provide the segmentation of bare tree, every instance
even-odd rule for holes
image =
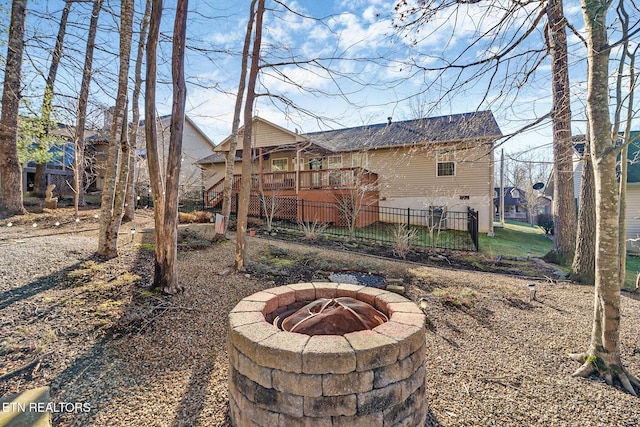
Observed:
[[[346,225],[349,233],[349,239],[353,239],[357,230],[360,216],[363,210],[371,199],[372,192],[375,188],[376,184],[371,182],[367,177],[366,171],[361,168],[356,169],[350,182],[341,182],[345,178],[341,174],[337,176],[340,185],[347,184],[347,189],[335,194],[334,201],[336,208],[340,214]],[[331,181],[332,176],[328,175]]]
[[[253,27],[255,16],[255,5],[257,0],[252,0],[250,7],[250,11],[243,48],[241,63],[240,78],[234,109],[234,114],[232,126],[232,133],[233,137],[226,158],[226,165],[223,192],[223,199],[222,214],[225,219],[223,234],[226,235],[231,210],[233,178],[236,152],[238,142],[240,123],[240,118],[246,83],[246,73],[249,56],[249,51],[251,44],[251,38],[253,31]]]
[[[36,142],[38,149],[42,151],[48,151],[50,147],[43,142],[38,141],[43,138],[49,133],[51,116],[53,105],[54,86],[62,54],[68,18],[72,1],[66,0],[59,22],[59,28],[46,82],[44,92],[41,109],[41,117],[44,127],[40,136]],[[46,162],[36,163],[33,193],[39,197],[43,197],[46,185]]]
[[[127,127],[127,105],[128,77],[130,61],[133,18],[133,0],[123,0],[121,4],[120,55],[120,66],[118,88],[111,130],[104,186],[101,203],[101,214],[98,247],[98,254],[107,257],[114,257],[118,256],[117,239],[122,217],[128,171],[128,151],[129,147]]]
[[[155,258],[154,287],[162,289],[164,293],[175,294],[183,289],[178,281],[177,266],[177,236],[178,194],[181,154],[185,115],[186,88],[184,74],[184,61],[188,4],[188,0],[180,0],[177,5],[174,25],[172,59],[173,101],[169,150],[166,162],[161,160],[159,151],[157,125],[155,110],[157,71],[157,53],[162,13],[162,0],[152,0],[147,47],[147,60],[145,102],[145,130],[147,154],[147,162],[154,205],[155,237],[156,241]],[[162,171],[166,166],[166,172],[163,179]]]
[[[595,226],[596,222],[595,207],[595,196],[592,159],[590,145],[588,139],[585,142],[584,152],[581,159],[582,165],[576,238],[576,249],[572,267],[571,279],[583,283],[593,285],[595,282]],[[589,138],[589,131],[584,137]]]
[[[255,98],[255,88],[259,70],[260,48],[262,37],[262,24],[265,7],[265,0],[258,0],[255,16],[255,28],[251,61],[251,67],[249,73],[244,111],[244,129],[242,151],[242,178],[239,198],[239,202],[237,220],[237,229],[235,262],[234,266],[236,271],[243,271],[245,262],[246,246],[247,219],[249,207],[251,187],[252,159],[252,143],[253,106]]]
[[[177,234],[178,212],[178,192],[180,173],[182,144],[185,116],[186,88],[184,72],[184,63],[188,5],[188,0],[178,0],[175,19],[173,40],[172,59],[173,94],[173,104],[171,120],[171,133],[167,163],[166,178],[165,206],[155,206],[156,210],[164,209],[163,219],[164,241],[156,241],[156,245],[163,245],[166,256],[163,264],[156,264],[156,276],[153,283],[166,293],[173,294],[179,292],[184,288],[178,283],[177,260]]]
[[[593,159],[596,202],[595,283],[594,316],[591,338],[587,352],[570,355],[582,365],[573,375],[584,377],[596,373],[604,377],[607,383],[611,385],[618,379],[625,390],[630,394],[637,395],[634,388],[640,388],[640,381],[626,369],[621,359],[619,330],[621,317],[620,306],[620,290],[621,286],[619,238],[619,234],[610,232],[619,225],[619,207],[620,198],[616,173],[617,157],[620,151],[617,141],[617,135],[613,134],[609,112],[609,86],[601,83],[609,80],[609,63],[612,46],[617,45],[608,41],[607,15],[610,4],[610,0],[583,0],[582,2],[588,46],[588,73],[587,116],[589,124],[589,140]]]
[[[129,166],[129,172],[123,220],[124,222],[134,220],[136,200],[136,153],[140,115],[139,108],[139,100],[142,82],[142,65],[144,53],[146,34],[149,23],[149,17],[151,9],[151,0],[146,0],[144,14],[140,25],[140,29],[134,75],[134,86],[132,96],[132,125],[129,131],[129,141],[131,145],[128,158]]]
[[[85,204],[84,197],[86,188],[83,182],[84,178],[84,172],[86,168],[85,153],[85,134],[88,100],[93,64],[93,59],[98,21],[102,5],[102,0],[94,0],[93,8],[88,32],[81,86],[79,94],[76,118],[76,124],[74,142],[74,205],[76,217],[78,214],[79,206]]]
[[[553,145],[554,157],[553,170],[555,182],[554,187],[553,207],[554,225],[554,244],[551,259],[563,265],[570,264],[574,257],[576,238],[576,213],[574,197],[573,168],[572,158],[573,148],[571,136],[571,120],[569,78],[569,68],[566,33],[566,21],[564,16],[562,0],[549,0],[546,9],[548,21],[549,41],[551,52]]]
[[[480,2],[442,2],[434,0],[403,0],[397,2],[398,24],[399,31],[412,33],[416,41],[440,29],[437,25],[427,26],[438,19],[447,19],[453,22],[454,32],[457,22],[462,19],[470,19],[479,25],[479,29],[468,45],[455,55],[443,52],[441,57],[430,51],[423,55],[430,60],[413,60],[404,65],[413,70],[436,75],[427,86],[426,90],[433,88],[435,94],[442,93],[434,102],[436,106],[459,91],[471,86],[485,85],[479,106],[486,104],[498,106],[513,102],[521,90],[534,80],[540,65],[551,55],[553,101],[552,110],[548,114],[532,119],[513,135],[541,121],[550,115],[554,130],[555,198],[557,223],[554,248],[555,260],[566,263],[572,259],[575,242],[575,208],[573,197],[572,149],[570,127],[571,123],[565,19],[562,10],[562,0],[535,3],[514,1],[484,4],[482,10],[474,6]],[[462,18],[464,9],[482,13],[481,17],[471,13]],[[491,24],[480,23],[485,16],[491,16]],[[536,39],[540,34],[548,35],[547,39]],[[540,31],[544,25],[546,31]]]
[[[9,214],[18,214],[26,212],[23,205],[21,169],[18,158],[17,147],[18,118],[21,92],[22,59],[24,47],[24,40],[27,0],[12,0],[11,16],[5,71],[0,122],[0,211],[5,211]]]
[[[163,179],[161,175],[161,164],[158,151],[158,137],[156,121],[156,93],[157,71],[157,53],[163,4],[161,0],[152,0],[152,7],[150,17],[149,31],[146,49],[147,60],[145,86],[145,135],[147,154],[147,162],[150,179],[149,183],[154,205],[154,218],[155,242],[162,242],[166,240],[163,227],[164,223],[164,199],[164,190]],[[156,244],[155,253],[154,287],[160,287],[161,267],[166,261],[166,247],[162,244]]]

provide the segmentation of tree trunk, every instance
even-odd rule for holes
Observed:
[[[601,83],[608,81],[610,47],[607,38],[607,25],[606,21],[608,1],[600,0],[582,0],[588,46],[588,73],[587,114],[590,131],[590,142],[592,146],[596,203],[596,237],[594,318],[589,349],[584,353],[571,356],[583,364],[573,376],[587,376],[597,372],[611,385],[615,379],[619,380],[627,392],[637,396],[633,386],[640,387],[640,382],[627,372],[621,361],[619,339],[620,313],[620,289],[618,232],[610,232],[618,227],[619,197],[616,170],[617,151],[611,132],[611,123],[609,115],[609,86]]]
[[[124,222],[132,221],[135,215],[136,201],[136,190],[135,186],[136,180],[136,153],[140,115],[139,108],[139,100],[142,82],[142,66],[144,54],[146,34],[149,23],[149,18],[151,7],[151,0],[146,0],[146,4],[144,14],[140,26],[140,32],[138,44],[134,78],[134,87],[132,97],[132,124],[130,128],[129,135],[130,148],[128,160],[129,166],[129,173],[127,185],[127,189],[123,219]]]
[[[22,181],[22,170],[18,160],[17,145],[17,136],[19,107],[21,95],[21,77],[27,0],[13,0],[12,5],[8,44],[5,68],[5,72],[0,120],[0,211],[9,215],[26,213],[23,204]]]
[[[160,277],[155,279],[156,285],[160,286],[165,293],[172,294],[183,291],[178,281],[177,258],[178,193],[181,164],[182,144],[185,116],[186,86],[184,72],[184,61],[186,41],[186,32],[188,8],[188,0],[178,0],[174,27],[172,59],[173,101],[171,121],[171,128],[166,173],[166,183],[165,206],[159,206],[155,209],[164,209],[163,226],[165,232],[163,241],[155,242],[159,246],[164,246],[165,259],[159,270]]]
[[[71,2],[67,0],[63,9],[60,20],[59,29],[54,49],[47,79],[45,86],[43,100],[41,110],[41,118],[42,126],[40,135],[38,135],[37,148],[39,151],[46,152],[50,149],[49,144],[43,143],[50,130],[50,123],[51,117],[54,86],[61,57],[69,12],[70,12]],[[34,187],[32,193],[39,197],[45,197],[45,189],[47,185],[46,178],[46,162],[36,163],[34,178]]]
[[[223,233],[226,237],[231,210],[233,179],[236,152],[242,105],[246,83],[246,72],[248,60],[255,13],[255,4],[257,0],[252,0],[250,7],[250,13],[243,49],[239,85],[234,110],[234,114],[232,126],[232,133],[233,137],[226,158],[226,164],[223,194],[223,199],[222,214],[225,219]]]
[[[154,288],[162,287],[161,279],[166,263],[166,249],[164,245],[157,243],[165,241],[164,220],[164,186],[158,149],[156,114],[155,106],[156,102],[157,56],[157,51],[162,13],[162,0],[152,0],[152,6],[146,51],[147,60],[145,90],[145,133],[147,156],[147,164],[149,172],[150,184],[154,207],[155,251]]]
[[[573,261],[571,279],[578,282],[590,285],[595,284],[595,196],[594,189],[592,157],[590,151],[589,136],[587,132],[585,143],[585,147],[582,162],[581,183],[579,205],[575,256]]]
[[[252,160],[252,128],[253,120],[252,115],[255,96],[255,88],[259,67],[259,62],[262,27],[262,22],[265,6],[265,0],[258,0],[258,4],[256,12],[256,21],[252,55],[244,112],[244,126],[243,143],[242,166],[242,176],[238,207],[235,266],[236,271],[243,271],[245,262],[247,221],[249,207],[251,187]]]
[[[76,217],[78,216],[79,206],[85,204],[85,188],[84,184],[85,166],[85,137],[86,115],[92,70],[93,55],[95,48],[95,41],[99,15],[101,10],[102,0],[95,0],[93,6],[86,46],[85,61],[80,91],[79,95],[74,143],[74,204]]]
[[[118,256],[117,241],[124,204],[124,195],[125,187],[127,171],[126,147],[128,146],[126,129],[127,123],[127,105],[128,77],[130,61],[133,13],[133,0],[122,0],[121,6],[120,53],[120,65],[117,95],[108,153],[108,159],[105,174],[105,183],[102,196],[101,215],[98,248],[98,254],[107,257],[114,257]]]
[[[553,102],[552,115],[554,164],[553,169],[555,182],[554,189],[553,209],[555,234],[553,251],[554,255],[551,259],[563,265],[569,264],[574,256],[576,237],[576,212],[574,196],[571,127],[570,94],[569,86],[567,45],[566,34],[566,23],[563,12],[562,0],[549,0],[547,7],[547,15],[549,23],[549,34],[552,56],[552,96]]]

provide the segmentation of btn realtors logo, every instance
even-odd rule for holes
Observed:
[[[90,404],[77,402],[73,403],[69,402],[32,402],[28,403],[16,402],[2,402],[2,413],[9,413],[31,412],[42,413],[46,412],[53,413],[86,413],[91,411],[91,407]]]

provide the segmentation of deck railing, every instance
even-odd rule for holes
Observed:
[[[331,190],[347,189],[365,186],[373,191],[377,185],[377,174],[358,167],[351,168],[272,172],[256,173],[252,174],[252,182],[251,189],[258,192],[262,191],[266,192],[296,190]],[[206,207],[213,208],[221,202],[224,180],[221,180],[207,190],[204,199]],[[240,190],[241,174],[235,174],[233,178],[232,188],[234,193]],[[298,179],[298,185],[296,189],[296,179]]]

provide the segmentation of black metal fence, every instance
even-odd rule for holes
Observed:
[[[371,206],[355,203],[347,197],[333,202],[313,201],[271,196],[263,197],[253,194],[250,201],[249,215],[263,220],[267,228],[300,232],[304,235],[320,235],[371,241],[393,245],[404,242],[415,247],[478,251],[478,213],[470,208],[465,211],[452,211],[442,207],[427,207],[423,209],[380,207],[376,204]],[[232,201],[231,212],[236,215],[238,203],[238,198],[236,194]],[[220,211],[221,203],[211,210]],[[181,201],[181,207],[188,204]]]

